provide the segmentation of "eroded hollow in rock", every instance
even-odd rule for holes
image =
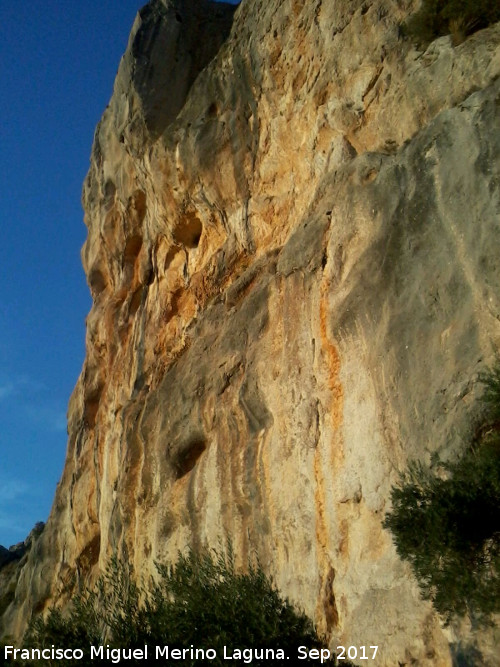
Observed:
[[[101,270],[94,267],[89,273],[88,277],[88,281],[91,293],[94,300],[96,300],[101,293],[106,289],[107,282]]]
[[[176,243],[191,249],[198,247],[203,229],[202,224],[195,212],[188,212],[183,218],[173,231],[173,237]]]
[[[134,264],[137,257],[138,256],[142,246],[142,237],[138,235],[134,235],[127,240],[124,250],[123,255],[123,261],[124,265],[130,264]]]
[[[84,412],[83,416],[84,422],[88,428],[93,428],[95,425],[101,397],[103,386],[99,385],[89,392],[85,398]]]
[[[192,470],[200,457],[207,447],[206,441],[203,438],[199,437],[191,440],[178,452],[173,462],[176,478],[179,479],[183,477]]]
[[[137,227],[141,225],[146,215],[146,194],[141,190],[137,190],[129,197],[127,211],[129,217],[132,223]]]
[[[82,550],[76,560],[77,567],[81,574],[86,575],[97,562],[98,562],[100,550],[100,534],[98,533]]]
[[[129,310],[129,316],[133,316],[138,310],[140,306],[142,301],[143,291],[143,286],[141,286],[135,290],[130,301]]]

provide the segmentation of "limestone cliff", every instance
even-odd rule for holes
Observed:
[[[376,665],[451,665],[449,642],[460,639],[442,627],[381,525],[393,484],[410,459],[429,461],[433,451],[449,458],[459,452],[478,396],[477,375],[500,349],[500,198],[500,25],[492,26],[453,48],[449,37],[437,39],[423,53],[400,37],[400,24],[419,3],[406,0],[244,0],[237,9],[193,0],[153,0],[138,15],[116,79],[113,97],[96,131],[83,197],[88,236],[82,255],[94,304],[87,320],[86,361],[68,408],[69,440],[66,463],[48,522],[20,574],[15,599],[3,616],[3,630],[19,635],[31,613],[68,598],[75,573],[79,583],[93,576],[115,550],[144,574],[188,544],[216,546],[231,536],[240,564],[254,550],[282,591],[312,615],[333,644],[380,645]]]

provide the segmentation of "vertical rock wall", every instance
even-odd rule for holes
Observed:
[[[429,461],[433,452],[451,458],[462,448],[478,394],[477,373],[490,363],[500,346],[499,302],[500,26],[480,32],[455,49],[445,36],[422,53],[400,38],[400,24],[417,3],[403,0],[244,0],[234,14],[231,6],[183,0],[154,0],[139,13],[118,72],[113,97],[97,129],[83,197],[88,235],[82,257],[94,303],[87,320],[87,357],[69,406],[69,441],[66,463],[49,520],[20,574],[15,599],[3,616],[4,630],[19,635],[31,613],[70,596],[75,575],[77,583],[92,579],[114,551],[130,559],[142,575],[189,544],[218,546],[231,537],[240,565],[255,552],[283,591],[313,616],[334,645],[379,645],[378,664],[450,665],[451,630],[445,632],[381,525],[393,484],[410,459]]]

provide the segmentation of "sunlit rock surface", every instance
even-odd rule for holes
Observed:
[[[462,450],[479,393],[477,374],[491,363],[500,346],[499,219],[500,155],[500,26],[492,26],[453,48],[448,36],[434,41],[424,53],[400,37],[400,25],[417,3],[404,0],[244,0],[232,18],[234,7],[191,0],[153,1],[139,13],[117,76],[113,97],[96,131],[83,197],[88,235],[82,257],[94,303],[87,320],[86,361],[69,405],[69,441],[66,463],[48,523],[19,576],[15,599],[3,616],[3,632],[19,636],[31,613],[68,600],[75,586],[92,579],[116,551],[144,575],[188,545],[218,547],[231,537],[239,564],[255,553],[282,591],[310,614],[335,645],[379,645],[376,665],[451,665],[450,643],[476,640],[441,626],[381,524],[390,499],[390,489],[411,458],[429,462],[434,451],[448,459]],[[481,643],[485,665],[494,664],[491,637]]]

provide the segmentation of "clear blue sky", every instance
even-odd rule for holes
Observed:
[[[85,318],[91,303],[79,255],[86,234],[80,202],[82,183],[87,170],[94,129],[109,100],[119,60],[124,51],[136,12],[146,2],[139,0],[67,0],[0,0],[0,59],[2,75],[0,101],[0,276],[2,291],[0,303],[0,544],[8,546],[24,539],[36,521],[47,519],[66,452],[66,408],[84,360]]]

